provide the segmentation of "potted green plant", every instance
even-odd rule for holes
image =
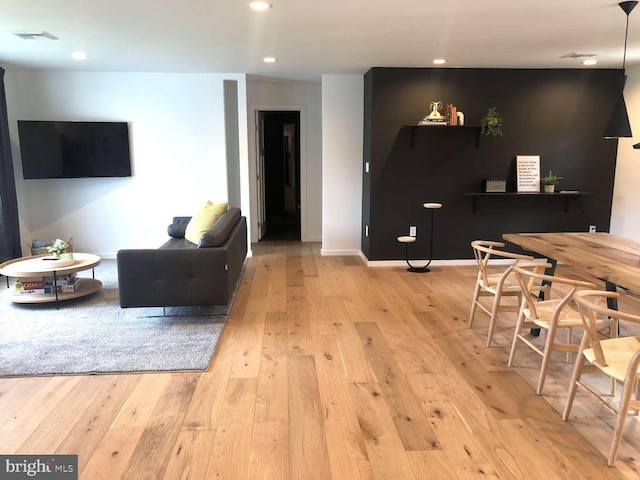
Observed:
[[[66,253],[68,248],[69,248],[69,244],[66,242],[60,239],[56,239],[53,245],[47,247],[47,249],[49,253],[53,253],[55,257],[59,258],[61,254],[62,254]]]
[[[481,133],[485,136],[501,136],[503,133],[502,129],[503,127],[503,120],[500,114],[496,111],[495,107],[490,107],[485,117],[481,121]]]
[[[560,181],[564,177],[557,176],[550,170],[546,176],[541,178],[541,182],[544,186],[544,192],[548,193],[552,193],[555,191],[555,187]]]

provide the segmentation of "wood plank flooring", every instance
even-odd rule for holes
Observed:
[[[540,358],[522,346],[513,369],[506,365],[513,329],[513,314],[501,314],[493,348],[484,347],[488,318],[479,311],[473,329],[468,329],[468,314],[476,273],[476,267],[436,267],[428,274],[411,274],[403,268],[367,268],[358,257],[320,257],[320,244],[287,243],[257,243],[210,368],[204,373],[141,374],[0,379],[0,454],[79,454],[80,479],[412,479],[497,478],[501,479],[640,478],[640,427],[636,418],[629,417],[616,467],[607,467],[606,460],[615,417],[589,394],[578,392],[570,423],[560,420],[571,367],[560,353],[554,358],[543,396],[534,395]],[[640,302],[630,297],[620,308],[640,310]],[[560,266],[564,274],[579,276],[579,272]]]

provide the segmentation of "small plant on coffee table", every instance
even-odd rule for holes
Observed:
[[[62,240],[58,239],[54,242],[54,244],[48,247],[47,248],[48,252],[58,256],[61,254],[66,253],[69,247],[68,243]]]

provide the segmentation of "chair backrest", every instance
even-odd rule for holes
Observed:
[[[533,317],[538,318],[538,314],[536,310],[536,301],[534,301],[533,290],[538,287],[544,292],[548,294],[549,290],[545,289],[545,285],[558,284],[570,286],[554,310],[554,316],[558,314],[570,300],[575,292],[580,287],[592,289],[597,286],[593,283],[588,281],[584,281],[558,276],[545,274],[544,269],[551,267],[551,264],[539,262],[524,262],[518,261],[514,266],[513,270],[520,286],[525,295],[523,295],[523,301],[530,311]],[[549,300],[549,298],[544,299]]]
[[[476,240],[471,242],[471,244],[475,258],[479,268],[479,280],[482,279],[486,285],[488,281],[486,269],[491,258],[496,257],[504,259],[521,260],[533,260],[532,256],[505,251],[499,249],[504,248],[505,244],[501,242],[493,241]],[[511,267],[507,268],[510,272]]]
[[[607,366],[606,356],[600,343],[600,337],[596,328],[596,321],[598,316],[614,318],[621,320],[631,321],[640,324],[640,316],[615,310],[608,308],[603,300],[610,298],[618,298],[620,295],[616,292],[597,290],[581,290],[574,293],[574,301],[578,306],[585,328],[585,334],[588,335],[590,346],[593,350],[597,364],[603,367]]]

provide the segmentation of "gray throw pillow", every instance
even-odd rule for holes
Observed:
[[[241,214],[240,209],[236,207],[230,207],[216,222],[213,226],[202,235],[198,244],[198,248],[218,247],[225,243],[233,228],[240,218]]]
[[[167,230],[170,237],[177,238],[184,238],[186,229],[187,226],[191,217],[173,217],[173,223],[169,225]]]

